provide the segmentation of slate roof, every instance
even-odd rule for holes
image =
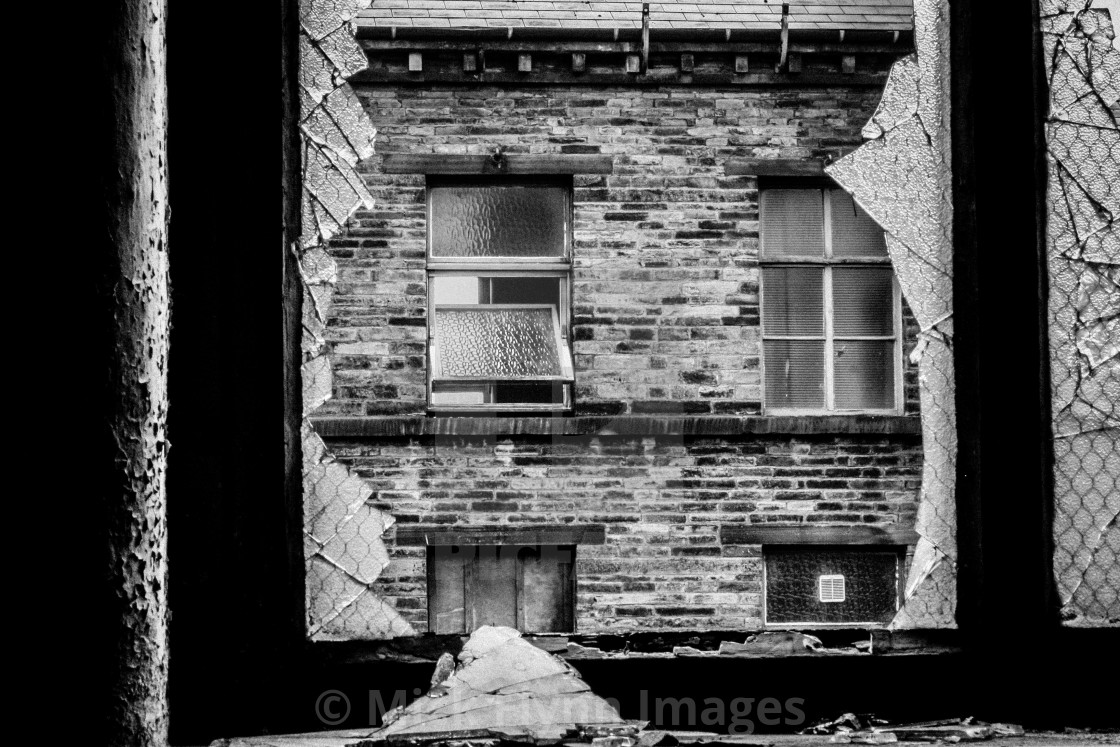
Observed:
[[[406,27],[440,29],[492,27],[520,27],[544,30],[625,29],[641,27],[642,0],[372,0],[371,6],[356,16],[356,25],[367,28]],[[781,0],[650,0],[650,29],[755,30],[774,30],[780,28]],[[790,30],[908,31],[912,29],[913,0],[790,0]]]

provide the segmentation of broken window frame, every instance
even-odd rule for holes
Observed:
[[[429,175],[426,182],[426,214],[427,218],[426,261],[428,330],[427,335],[427,408],[430,413],[450,412],[461,415],[492,415],[496,411],[525,412],[565,412],[571,410],[574,381],[574,367],[571,349],[571,302],[573,202],[573,178],[542,175],[525,178],[506,177],[436,177]],[[473,277],[478,279],[504,277],[533,278],[556,278],[559,284],[558,303],[554,308],[554,327],[558,335],[556,340],[562,375],[547,377],[486,378],[441,377],[435,375],[439,356],[434,322],[437,308],[449,308],[464,305],[435,303],[434,280],[441,277]],[[450,257],[433,255],[432,238],[435,219],[432,190],[442,187],[491,187],[501,185],[560,188],[566,199],[566,215],[563,228],[563,253],[559,256],[525,257]],[[504,383],[529,383],[555,384],[552,402],[494,402],[497,387]],[[442,383],[453,387],[455,383],[482,385],[483,403],[437,403],[433,392]],[[539,304],[489,304],[466,305],[476,308],[499,306],[507,308],[529,308]]]
[[[479,620],[473,581],[478,575],[478,568],[483,552],[492,552],[499,558],[503,549],[515,552],[498,561],[516,563],[513,573],[514,582],[512,602],[516,629],[525,634],[568,634],[576,632],[576,604],[577,594],[576,571],[577,544],[546,545],[502,544],[471,544],[457,545],[428,545],[426,555],[426,599],[428,611],[428,632],[440,635],[469,635],[483,625],[493,623]],[[525,566],[527,559],[521,555],[524,549],[534,549],[540,558],[549,553],[565,554],[568,561],[555,563],[558,572],[557,587],[561,595],[558,604],[564,624],[557,630],[530,630],[528,624],[529,614],[526,607]],[[448,552],[448,548],[473,553],[460,559],[463,565],[463,626],[461,630],[440,629],[437,599],[441,593],[436,559],[439,552]]]
[[[901,289],[888,254],[833,257],[831,190],[844,191],[832,180],[802,179],[791,180],[778,179],[759,184],[759,261],[760,365],[763,415],[838,415],[861,414],[896,415],[903,413],[904,399],[903,330]],[[762,215],[764,192],[772,189],[791,189],[819,192],[823,201],[823,256],[811,257],[784,256],[779,259],[771,259],[766,256]],[[837,335],[835,329],[833,287],[833,271],[835,267],[854,268],[886,268],[891,271],[891,335]],[[893,342],[892,349],[893,362],[890,386],[893,396],[893,406],[888,408],[837,408],[835,404],[835,344],[839,341]],[[820,268],[822,272],[822,335],[771,334],[766,332],[764,268]],[[784,407],[767,403],[766,346],[767,341],[814,341],[823,343],[823,365],[824,407]]]

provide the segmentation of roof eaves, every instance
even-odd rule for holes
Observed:
[[[401,19],[367,16],[354,19],[356,37],[373,39],[398,38],[450,38],[479,40],[500,38],[545,41],[600,41],[637,40],[640,36],[640,24],[619,20],[592,21],[574,25],[565,20],[541,18],[523,20],[489,17],[424,18],[420,24],[397,23]],[[748,22],[725,27],[694,23],[686,20],[674,20],[666,24],[650,25],[651,40],[673,41],[728,42],[772,41],[778,38],[780,31],[772,22]],[[902,47],[913,38],[910,24],[894,23],[877,24],[853,23],[848,29],[809,23],[790,23],[790,41],[837,41],[843,30],[843,40],[850,42],[897,44]]]

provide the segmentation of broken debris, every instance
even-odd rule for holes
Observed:
[[[726,656],[743,655],[784,656],[820,652],[824,650],[823,642],[815,636],[795,631],[769,631],[750,636],[742,643],[725,641],[720,643],[719,654]]]
[[[830,743],[853,744],[882,744],[895,743],[899,740],[892,732],[850,732],[836,734],[831,737]]]
[[[1021,736],[1025,733],[1021,726],[1010,724],[985,724],[970,717],[962,719],[947,719],[898,725],[890,725],[871,716],[858,716],[852,713],[846,713],[835,719],[819,722],[799,733],[804,734],[832,734],[831,743],[860,744],[880,744],[898,742],[944,742],[951,743],[986,740],[996,736]]]
[[[642,722],[625,722],[607,700],[594,695],[573,667],[524,640],[518,632],[510,628],[486,626],[474,632],[458,656],[458,665],[452,669],[450,654],[440,658],[429,697],[420,698],[394,714],[385,727],[369,736],[370,743],[400,743],[432,741],[500,739],[553,745],[568,740],[586,741],[601,747],[633,747]]]

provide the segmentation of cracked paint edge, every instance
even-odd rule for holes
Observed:
[[[1046,127],[1048,220],[1046,232],[1054,462],[1054,570],[1064,625],[1072,627],[1120,626],[1120,444],[1120,344],[1120,176],[1120,87],[1120,54],[1113,43],[1115,35],[1108,10],[1093,8],[1089,0],[1040,0],[1040,15],[1049,99]]]
[[[355,40],[350,18],[368,5],[368,0],[300,0],[299,67],[302,232],[299,242],[290,248],[298,260],[303,296],[303,330],[301,342],[303,491],[307,634],[313,640],[334,640],[370,637],[385,639],[416,633],[409,623],[371,588],[390,560],[382,536],[395,521],[390,514],[366,503],[372,492],[363,479],[335,460],[307,417],[332,396],[332,373],[325,333],[332,292],[338,278],[337,267],[326,246],[358,209],[372,206],[372,197],[355,166],[373,154],[375,130],[346,79],[366,66],[365,55]],[[352,544],[360,548],[356,557],[348,551]]]
[[[957,454],[952,314],[952,217],[949,119],[949,29],[947,0],[915,0],[915,52],[893,64],[880,104],[863,130],[866,143],[825,169],[886,232],[888,251],[903,293],[920,326],[919,343],[911,359],[918,361],[923,439],[923,474],[915,528],[919,537],[910,566],[901,608],[890,624],[891,629],[956,628],[956,539],[955,478]]]

